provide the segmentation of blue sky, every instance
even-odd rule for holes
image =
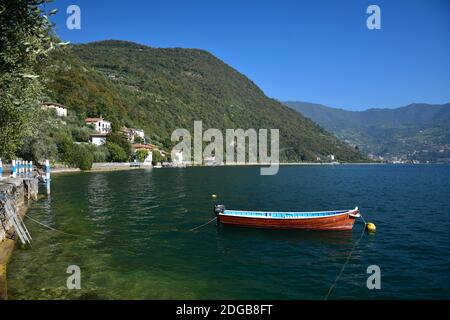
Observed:
[[[109,39],[129,40],[155,47],[181,47],[206,49],[253,80],[268,96],[281,100],[300,100],[353,110],[361,110],[373,107],[398,107],[414,102],[441,103],[450,102],[450,0],[370,1],[329,1],[207,0],[130,0],[126,1],[86,0],[56,0],[48,7],[60,9],[54,19],[57,33],[63,40],[80,43]],[[65,22],[67,18],[66,9],[71,3],[81,7],[81,30],[67,30]],[[366,26],[366,9],[372,3],[381,7],[381,30],[369,30]]]

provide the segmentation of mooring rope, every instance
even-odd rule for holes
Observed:
[[[25,217],[38,224],[44,227],[54,231],[60,232],[60,233],[76,237],[78,237],[78,235],[73,234],[62,231],[54,228],[43,223],[39,222],[39,221],[34,219],[28,215],[25,215]]]
[[[214,217],[214,218],[207,222],[201,225],[191,229],[188,231],[193,231],[207,225],[208,224],[216,220],[217,218],[218,217]]]
[[[324,300],[328,300],[328,298],[332,292],[338,281],[342,275],[346,266],[348,263],[355,249],[361,240],[363,236],[365,233],[366,226],[367,224],[364,219],[362,215],[361,215],[364,225],[361,235],[352,248],[352,249],[347,257],[347,258],[339,273],[334,282],[330,288]]]

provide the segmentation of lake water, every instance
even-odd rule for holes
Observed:
[[[72,236],[45,229],[29,220],[25,220],[34,239],[32,249],[16,249],[7,273],[10,299],[323,299],[360,236],[363,226],[360,218],[352,231],[282,231],[219,227],[214,222],[194,231],[189,230],[213,218],[211,194],[217,194],[219,202],[231,209],[298,211],[359,208],[365,219],[378,225],[376,234],[363,236],[329,299],[450,299],[450,165],[343,165],[339,166],[282,166],[276,176],[260,176],[258,167],[214,167],[125,171],[120,172],[67,174],[53,177],[51,197],[47,197],[44,189],[40,190],[44,197],[31,205],[28,215],[54,228],[76,235]],[[378,265],[381,270],[381,290],[369,290],[366,285],[368,265]],[[78,265],[81,270],[81,290],[66,289],[68,265]]]

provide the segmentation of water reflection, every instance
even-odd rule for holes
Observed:
[[[300,245],[304,242],[308,242],[312,244],[346,245],[351,244],[354,237],[354,233],[352,230],[340,231],[317,231],[295,230],[283,230],[261,229],[246,228],[230,226],[219,225],[217,229],[222,238],[232,239],[237,241],[251,238],[252,239],[259,239],[262,241],[269,241],[267,242],[276,241],[287,242]]]

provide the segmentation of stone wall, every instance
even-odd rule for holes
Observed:
[[[23,216],[24,215],[29,201],[37,199],[38,189],[38,178],[9,178],[7,179],[0,180],[0,300],[7,298],[6,271],[6,267],[9,261],[12,251],[14,248],[15,241],[11,240],[11,236],[15,233],[10,220],[6,219],[5,208],[7,206],[12,208],[17,213]]]
[[[12,229],[12,223],[6,219],[4,207],[8,201],[15,211],[20,213],[20,211],[30,199],[36,199],[38,191],[38,180],[34,178],[10,178],[0,181],[0,243],[7,237],[7,233]]]

